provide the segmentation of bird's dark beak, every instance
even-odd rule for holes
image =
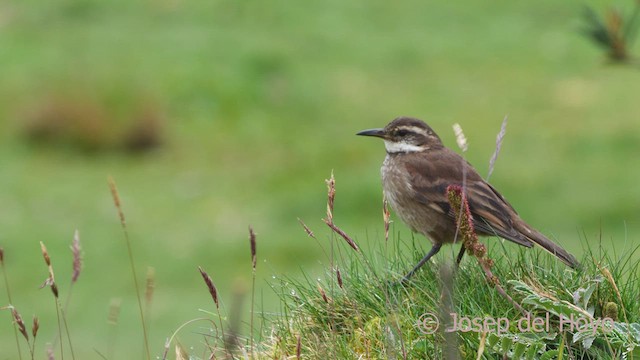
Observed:
[[[376,137],[385,138],[386,136],[384,129],[380,128],[376,128],[378,129],[370,129],[361,131],[356,134],[356,135],[365,136],[372,136]]]

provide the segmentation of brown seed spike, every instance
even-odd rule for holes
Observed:
[[[1,246],[0,248],[0,265],[3,265],[4,259],[4,250]]]
[[[55,282],[53,280],[51,284],[51,289],[55,297],[55,298],[59,298],[59,294],[57,286]]]
[[[14,319],[14,321],[18,327],[19,332],[23,335],[26,340],[29,341],[29,337],[26,328],[25,324],[21,316],[18,312],[15,307],[11,307],[12,315]]]
[[[296,355],[296,359],[301,359],[301,339],[300,335],[297,335]]]
[[[252,261],[252,267],[254,271],[255,271],[257,263],[257,251],[256,240],[256,236],[252,227],[250,225],[249,228],[249,235],[251,251]]]
[[[329,220],[325,219],[322,220],[332,229],[332,230],[343,238],[355,251],[359,251],[359,248],[353,239],[347,235],[344,231],[339,228]]]
[[[45,262],[47,266],[51,266],[51,261],[46,247],[42,241],[40,242],[41,248],[41,249]]]
[[[34,315],[33,319],[32,330],[32,334],[34,339],[36,338],[38,330],[39,330],[39,321],[38,317]]]
[[[199,266],[198,269],[208,289],[217,308],[219,308],[219,304],[218,299],[217,290],[212,280],[208,274]]]
[[[340,270],[336,266],[336,275],[339,287],[342,289],[343,287],[343,282]]]
[[[329,303],[328,297],[327,296],[324,290],[320,285],[321,284],[317,284],[317,287],[325,303]]]
[[[119,217],[122,225],[123,227],[127,225],[125,219],[124,214],[121,207],[121,202],[120,198],[115,181],[114,180],[111,176],[108,176],[108,181],[114,204],[118,212]]]

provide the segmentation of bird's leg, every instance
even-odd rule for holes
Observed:
[[[456,269],[458,269],[461,261],[465,252],[466,248],[464,242],[461,246],[460,252],[458,254],[456,261]]]
[[[403,283],[407,281],[433,256],[438,253],[442,245],[440,244],[434,244],[430,250],[420,261],[402,280]]]

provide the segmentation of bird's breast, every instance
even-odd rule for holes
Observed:
[[[387,155],[381,169],[382,180],[385,197],[397,216],[413,230],[429,238],[432,242],[441,244],[455,241],[455,236],[451,231],[455,226],[444,210],[436,203],[426,203],[427,193],[420,196],[416,193],[419,189],[413,189],[413,176],[406,166],[407,161],[398,155],[392,156]]]
[[[411,175],[407,170],[402,160],[388,155],[382,166],[381,171],[384,194],[389,204],[399,218],[413,230],[427,236],[431,233],[436,225],[434,216],[441,214],[435,214],[434,209],[424,205],[416,200],[415,191],[412,186]]]

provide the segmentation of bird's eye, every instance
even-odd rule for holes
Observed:
[[[404,129],[400,129],[396,131],[396,135],[402,137],[403,137],[409,134],[409,131]]]

